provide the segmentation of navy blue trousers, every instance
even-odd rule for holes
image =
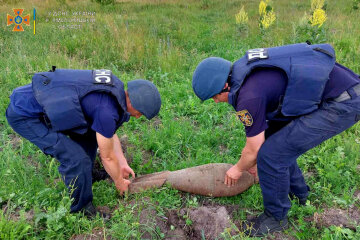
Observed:
[[[59,170],[73,200],[71,207],[71,212],[76,212],[80,210],[93,199],[92,188],[92,171],[97,149],[96,132],[89,130],[86,134],[82,135],[77,134],[52,131],[42,120],[41,118],[34,118],[20,115],[15,112],[10,105],[5,113],[9,124],[18,134],[27,139],[41,149],[45,154],[50,155],[55,158],[60,162]]]
[[[266,134],[267,138],[258,152],[257,162],[259,179],[263,197],[263,201],[265,210],[273,215],[277,220],[281,220],[285,218],[291,206],[291,203],[288,196],[290,192],[300,198],[307,197],[308,193],[308,187],[305,182],[304,178],[297,164],[297,158],[301,155],[328,139],[340,133],[354,125],[360,118],[360,97],[351,89],[349,91],[352,98],[342,102],[328,101],[322,103],[319,109],[307,115],[302,116],[293,120],[288,124],[277,131],[270,130],[272,134]]]

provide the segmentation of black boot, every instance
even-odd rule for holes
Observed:
[[[92,202],[89,202],[82,210],[85,216],[91,219],[95,218],[97,214],[105,220],[109,220],[110,219],[110,215],[106,213],[98,211],[94,206]]]
[[[269,233],[282,231],[288,228],[288,219],[286,216],[283,220],[279,221],[274,218],[271,214],[266,211],[254,219],[246,222],[242,224],[242,229],[246,235],[248,235],[252,237],[259,237],[264,236]]]

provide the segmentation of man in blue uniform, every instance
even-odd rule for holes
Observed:
[[[121,194],[127,190],[130,183],[128,179],[130,174],[135,177],[134,171],[130,168],[124,155],[116,131],[123,123],[129,121],[130,116],[138,118],[143,114],[148,120],[157,115],[161,106],[161,98],[156,86],[147,80],[135,80],[128,82],[128,90],[124,91],[124,84],[108,70],[83,70],[55,69],[54,66],[52,71],[37,73],[33,76],[32,83],[15,89],[10,97],[10,103],[6,113],[7,120],[12,128],[19,134],[33,143],[45,153],[54,157],[60,162],[59,171],[73,199],[71,207],[71,212],[83,211],[89,217],[95,216],[97,212],[92,203],[93,198],[92,189],[92,170],[98,147],[99,148],[103,166],[114,182],[116,187]],[[103,213],[99,213],[103,217],[108,217]]]
[[[226,185],[230,186],[236,183],[244,171],[249,171],[255,174],[256,164],[262,192],[265,211],[252,221],[243,224],[243,229],[251,236],[262,236],[270,232],[281,231],[288,227],[287,213],[290,207],[289,195],[298,198],[300,204],[305,205],[309,189],[297,164],[297,158],[305,152],[354,125],[360,118],[360,84],[359,76],[347,68],[335,62],[335,52],[329,44],[308,45],[304,43],[271,48],[250,50],[241,58],[233,64],[225,59],[213,57],[203,60],[197,67],[193,76],[193,88],[196,95],[203,101],[213,97],[215,102],[226,102],[232,105],[237,112],[236,114],[245,126],[246,134],[246,143],[238,163],[228,170],[224,180]]]

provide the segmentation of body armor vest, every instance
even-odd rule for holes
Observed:
[[[87,131],[88,125],[82,110],[80,102],[81,98],[91,92],[104,92],[116,97],[118,103],[124,111],[124,117],[120,121],[128,121],[129,117],[126,106],[126,100],[124,88],[124,84],[108,70],[77,70],[63,69],[55,70],[53,71],[36,73],[32,79],[32,86],[35,98],[39,104],[43,107],[44,111],[50,122],[53,130],[60,131],[70,130],[74,132],[82,134]]]
[[[276,67],[284,70],[288,78],[288,81],[284,96],[279,111],[285,116],[297,116],[309,113],[317,109],[322,99],[324,89],[335,63],[335,52],[331,45],[327,44],[321,44],[309,45],[305,43],[296,44],[270,48],[256,49],[250,50],[241,58],[234,63],[232,69],[232,73],[230,81],[229,103],[235,107],[236,103],[237,93],[246,77],[250,74],[252,70],[258,67]]]

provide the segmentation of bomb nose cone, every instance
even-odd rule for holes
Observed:
[[[165,171],[161,172],[144,175],[136,178],[132,180],[130,185],[129,186],[129,193],[137,193],[147,189],[152,188],[160,187],[166,182],[167,178],[170,173],[170,171]]]

